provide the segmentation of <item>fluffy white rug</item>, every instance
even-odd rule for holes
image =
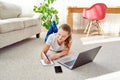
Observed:
[[[104,47],[96,58],[95,62],[81,67],[74,70],[70,70],[62,66],[63,72],[62,74],[56,74],[54,70],[54,66],[45,67],[40,64],[40,53],[43,47],[44,43],[44,38],[46,34],[45,33],[41,33],[41,37],[39,38],[35,38],[35,35],[33,38],[29,38],[25,40],[19,42],[15,44],[9,46],[0,50],[0,80],[39,80],[68,80],[83,80],[103,75],[111,72],[120,70],[120,53],[119,55],[120,49],[119,50],[120,45],[120,41],[111,43],[110,41],[110,43],[103,46]],[[113,38],[114,40],[118,37],[108,37],[102,38],[104,37],[94,36],[84,37],[84,35],[78,34],[73,34],[73,42],[71,50],[72,50],[71,54],[69,55],[72,55],[95,46],[98,46],[98,44],[94,44],[93,45],[92,41],[96,42],[95,41],[99,43],[101,41],[108,40]],[[87,46],[89,45],[82,46],[85,44],[89,44],[88,43],[92,45]],[[56,62],[55,66],[56,65],[61,65]],[[115,80],[119,80],[117,79],[112,79]],[[112,49],[113,51],[109,51]],[[116,55],[118,56],[114,56],[114,55]],[[72,76],[72,77],[69,76],[73,75]],[[101,80],[103,80],[102,78]],[[113,53],[114,51],[114,54]],[[107,54],[104,54],[105,53]],[[47,75],[48,74],[50,75]]]

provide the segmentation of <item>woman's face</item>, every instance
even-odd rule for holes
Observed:
[[[58,43],[59,42],[63,42],[67,39],[69,35],[67,31],[64,31],[64,30],[60,28],[58,31],[57,36]]]

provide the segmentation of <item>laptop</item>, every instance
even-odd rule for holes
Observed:
[[[98,46],[98,47],[93,48],[86,51],[80,53],[71,57],[65,58],[58,61],[58,63],[59,63],[72,70],[73,69],[74,69],[80,66],[88,63],[93,61],[98,52],[102,46]]]

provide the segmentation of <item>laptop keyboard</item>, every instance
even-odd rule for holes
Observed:
[[[73,60],[71,61],[70,61],[63,63],[69,66],[72,66],[75,60]]]

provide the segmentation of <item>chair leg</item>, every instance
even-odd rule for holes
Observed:
[[[100,34],[101,31],[100,26],[98,21],[96,21],[96,26],[98,30],[98,34]]]
[[[84,31],[84,33],[87,33],[88,29],[90,25],[90,20],[86,27]]]
[[[89,28],[88,26],[87,37],[89,35],[90,31],[90,30],[92,26],[93,21],[90,21]]]
[[[100,35],[100,31],[102,35],[103,33],[104,35],[104,32],[102,28],[100,26],[100,22],[97,20],[96,22],[98,26],[97,27]]]

